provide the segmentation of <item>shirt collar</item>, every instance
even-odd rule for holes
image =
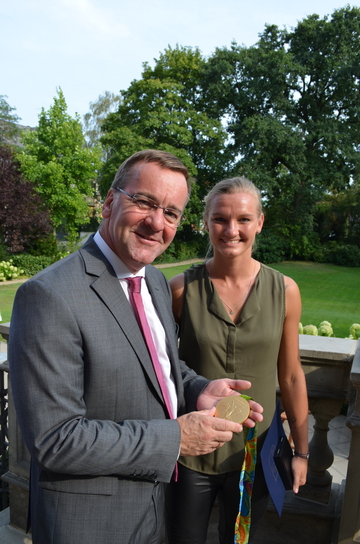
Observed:
[[[101,236],[100,232],[98,230],[93,238],[100,250],[106,258],[110,263],[114,270],[116,274],[118,279],[125,279],[125,278],[138,276],[145,277],[145,267],[142,268],[134,274],[132,273],[124,263],[112,250],[107,244]]]

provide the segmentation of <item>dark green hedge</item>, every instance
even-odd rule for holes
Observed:
[[[54,258],[47,256],[36,256],[24,253],[11,256],[14,265],[24,270],[24,275],[30,277],[34,275],[54,262]]]

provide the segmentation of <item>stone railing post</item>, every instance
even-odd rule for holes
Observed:
[[[306,378],[309,404],[309,409],[315,420],[314,433],[309,445],[310,454],[307,484],[300,488],[299,496],[314,501],[325,504],[329,502],[331,491],[332,477],[327,469],[332,465],[334,457],[333,453],[328,443],[329,422],[340,413],[341,405],[347,401],[350,370],[356,347],[356,341],[347,339],[320,337],[300,335],[300,355]]]
[[[352,544],[355,542],[360,542],[360,341],[359,339],[351,371],[350,377],[353,388],[351,394],[350,402],[346,424],[351,429],[352,434],[346,481],[339,533],[338,544]]]
[[[1,478],[9,484],[10,504],[10,525],[26,531],[27,522],[29,491],[29,478],[30,456],[21,435],[20,429],[18,424],[10,386],[11,380],[11,371],[9,377],[8,405],[9,419],[9,470]],[[0,332],[5,339],[8,340],[10,329],[10,323],[0,324]]]

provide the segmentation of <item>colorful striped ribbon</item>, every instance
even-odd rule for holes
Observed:
[[[236,519],[235,526],[234,544],[248,544],[251,522],[251,501],[253,486],[255,475],[255,469],[257,457],[257,424],[252,428],[244,427],[244,435],[245,455],[240,475],[239,487],[240,491],[240,495],[239,512]],[[240,395],[248,401],[252,398],[245,395]]]

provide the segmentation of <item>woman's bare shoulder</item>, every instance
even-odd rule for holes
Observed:
[[[184,274],[182,273],[172,277],[169,281],[169,282],[173,295],[178,291],[183,291],[184,287]]]

